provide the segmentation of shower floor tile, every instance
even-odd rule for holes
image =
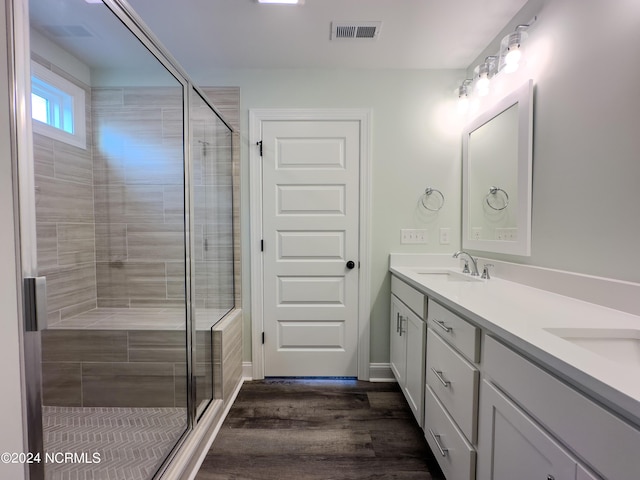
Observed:
[[[73,480],[80,479],[103,480],[147,480],[151,478],[169,452],[186,429],[187,421],[186,408],[125,408],[103,407],[44,407],[43,409],[44,439],[44,451],[51,456],[55,455],[56,461],[45,463],[46,480]],[[85,457],[67,462],[63,461],[63,454],[74,453]],[[99,462],[92,463],[94,454],[99,454]]]

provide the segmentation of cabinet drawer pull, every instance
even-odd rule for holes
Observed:
[[[446,332],[449,333],[452,331],[452,328],[445,325],[445,322],[440,320],[434,319],[434,322],[441,328]]]
[[[435,370],[435,368],[431,367],[431,369],[432,371],[445,387],[449,387],[450,383],[450,382],[444,379],[442,375],[442,372],[440,371]]]
[[[430,429],[429,428],[429,432],[433,439],[440,453],[443,457],[447,456],[448,450],[447,448],[442,447],[442,446],[439,439],[440,439],[440,435],[435,433]]]

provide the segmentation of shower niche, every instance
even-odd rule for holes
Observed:
[[[223,396],[221,334],[216,325],[235,308],[234,273],[233,176],[232,130],[204,94],[152,39],[125,1],[94,2],[29,0],[33,150],[32,164],[36,243],[32,257],[36,259],[37,275],[47,277],[47,328],[41,331],[43,441],[45,452],[91,451],[101,453],[100,471],[117,471],[121,478],[150,479],[160,471],[168,458],[212,403]],[[77,464],[46,465],[44,478],[68,478],[79,473]],[[122,439],[118,443],[99,433],[102,426]],[[140,451],[139,460],[132,467],[127,451]]]

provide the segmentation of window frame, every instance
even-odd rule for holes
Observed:
[[[84,89],[73,83],[36,62],[31,61],[31,80],[34,76],[40,81],[62,92],[70,97],[72,105],[71,109],[66,109],[71,111],[71,120],[73,127],[73,133],[69,133],[63,129],[38,120],[32,117],[32,127],[34,132],[48,137],[83,149],[87,149],[86,138],[86,119],[85,115],[86,101],[86,94]],[[53,96],[47,99],[43,95],[35,94],[50,101]],[[68,119],[68,115],[67,118],[63,118],[63,125]],[[33,87],[31,86],[30,90],[33,95]]]

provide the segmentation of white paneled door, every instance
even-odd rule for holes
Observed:
[[[358,376],[358,316],[360,124],[356,121],[263,121],[262,125],[263,171],[262,197],[263,225],[263,294],[264,364],[266,376]]]

